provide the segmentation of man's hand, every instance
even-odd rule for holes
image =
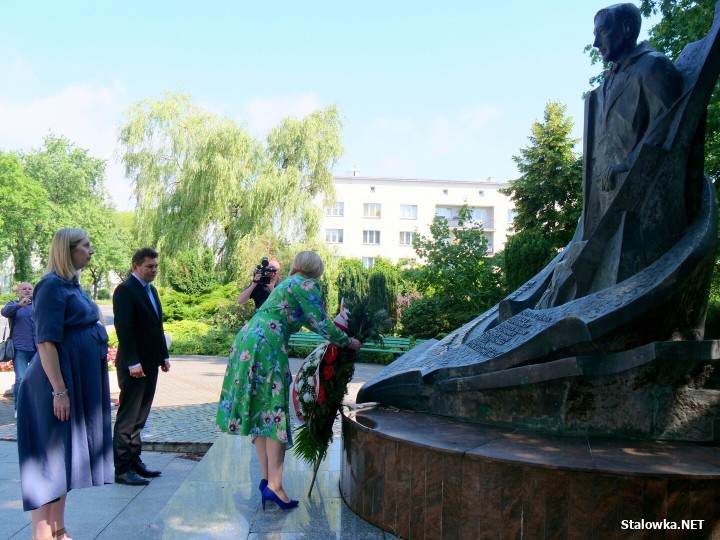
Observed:
[[[136,378],[141,378],[145,377],[145,375],[141,365],[139,366],[133,367],[129,369],[130,375],[131,377]]]
[[[166,360],[161,366],[161,370],[164,372],[168,372],[170,370],[171,364],[169,360]]]

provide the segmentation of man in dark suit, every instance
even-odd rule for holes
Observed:
[[[148,485],[148,479],[159,476],[161,472],[149,470],[141,460],[141,432],[147,420],[155,393],[159,370],[167,372],[170,367],[169,356],[162,323],[162,311],[157,291],[151,284],[158,272],[158,253],[150,248],[141,248],[132,257],[132,274],[116,288],[113,298],[114,324],[119,344],[116,360],[116,367],[120,391],[120,402],[114,429],[113,447],[116,482],[131,485]]]

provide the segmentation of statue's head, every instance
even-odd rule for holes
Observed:
[[[593,45],[598,49],[604,61],[609,62],[615,62],[636,46],[641,26],[641,14],[639,10],[634,4],[625,3],[615,5],[602,9],[594,17],[594,33],[595,37]]]

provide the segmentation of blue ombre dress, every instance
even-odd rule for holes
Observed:
[[[98,308],[82,289],[77,281],[67,281],[52,272],[45,275],[35,287],[33,303],[37,342],[53,342],[57,348],[61,371],[70,396],[70,420],[59,422],[53,411],[52,387],[37,354],[27,370],[20,386],[17,427],[18,450],[24,511],[32,510],[57,499],[72,489],[114,483],[110,398],[107,359],[107,332],[100,322]]]

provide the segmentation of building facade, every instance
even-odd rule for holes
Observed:
[[[429,235],[429,228],[436,215],[446,217],[451,227],[457,226],[458,211],[466,203],[472,211],[474,221],[481,223],[489,244],[489,255],[502,251],[515,214],[511,200],[499,192],[500,188],[509,187],[507,183],[498,182],[491,178],[485,181],[461,181],[335,176],[336,203],[332,208],[326,208],[321,231],[328,246],[337,256],[361,258],[365,267],[373,267],[375,258],[382,257],[397,262],[409,263],[418,260],[411,243],[416,234]]]

